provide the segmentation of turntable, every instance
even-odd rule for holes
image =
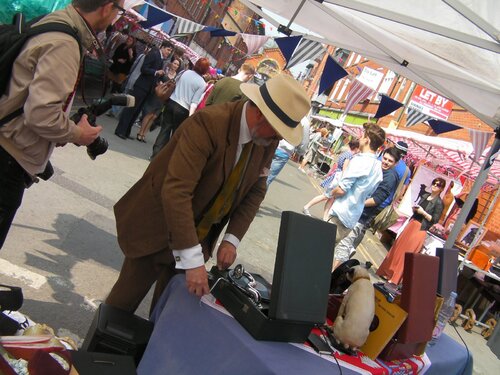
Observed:
[[[335,225],[301,214],[285,211],[282,215],[272,287],[262,276],[246,272],[241,264],[229,271],[219,271],[216,266],[211,269],[209,281],[213,294],[244,328],[257,340],[296,342],[305,342],[312,328],[318,324],[322,325],[325,321],[331,277],[331,268],[336,229]]]

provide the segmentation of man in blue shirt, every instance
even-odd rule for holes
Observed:
[[[389,205],[400,180],[398,175],[394,168],[399,159],[400,154],[394,146],[385,150],[382,156],[382,162],[383,180],[372,195],[372,196],[365,201],[363,212],[358,222],[347,236],[336,246],[335,251],[334,258],[342,262],[353,256],[355,252],[353,249],[357,247],[362,240],[366,231],[372,220],[383,208],[387,206],[386,202],[389,197]]]
[[[377,150],[385,141],[385,132],[380,126],[369,123],[365,123],[363,136],[359,139],[360,147],[360,153],[353,157],[336,186],[331,193],[335,200],[330,211],[330,217],[328,221],[333,223],[337,226],[336,235],[336,245],[345,237],[346,237],[358,221],[364,208],[364,203],[368,197],[372,195],[383,178],[381,163],[377,158],[375,154]],[[335,258],[333,268],[341,263]]]
[[[404,186],[401,190],[398,197],[394,197],[392,193],[386,200],[385,200],[381,206],[383,208],[389,205],[393,200],[398,201],[403,196],[410,181],[411,177],[411,171],[407,166],[403,159],[406,154],[407,154],[408,150],[408,144],[402,141],[398,141],[398,142],[394,144],[394,148],[398,151],[399,155],[399,160],[394,169],[398,175],[400,180],[404,178]],[[406,177],[404,176],[406,171]]]

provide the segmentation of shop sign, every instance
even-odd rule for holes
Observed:
[[[417,85],[413,93],[409,104],[409,108],[413,108],[422,113],[437,119],[446,121],[450,116],[454,103],[448,99],[421,86]]]
[[[378,71],[367,67],[364,67],[361,73],[356,79],[373,90],[377,90],[378,87],[384,76],[384,73]]]

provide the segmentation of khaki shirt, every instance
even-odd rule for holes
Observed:
[[[56,144],[76,142],[80,135],[80,130],[63,110],[64,106],[76,83],[81,59],[78,43],[72,36],[58,32],[48,32],[31,38],[22,49],[13,66],[11,79],[6,92],[0,99],[0,119],[21,107],[25,108],[24,113],[0,127],[0,145],[32,176],[43,171]],[[38,23],[57,22],[66,23],[75,28],[80,36],[83,48],[88,49],[94,42],[95,38],[85,21],[71,5],[63,10],[52,13]]]

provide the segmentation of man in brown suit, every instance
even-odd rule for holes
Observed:
[[[185,272],[188,291],[199,296],[209,293],[207,273],[204,264],[212,254],[222,229],[229,224],[217,252],[217,266],[223,270],[232,265],[236,257],[236,249],[257,212],[266,192],[266,180],[270,163],[279,140],[283,138],[297,146],[303,137],[300,121],[310,109],[310,101],[300,84],[291,77],[280,75],[268,81],[262,86],[245,83],[240,87],[250,101],[240,101],[212,106],[196,113],[183,122],[167,145],[153,160],[143,176],[114,206],[117,224],[118,242],[126,257],[118,279],[105,303],[134,312],[156,280],[153,307],[172,276],[179,272]]]

